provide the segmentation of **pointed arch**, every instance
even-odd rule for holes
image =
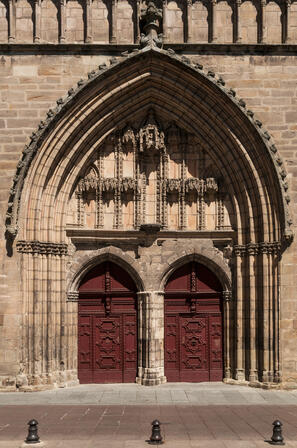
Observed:
[[[58,100],[57,111],[49,111],[47,122],[42,122],[38,132],[32,135],[32,143],[25,149],[15,177],[10,199],[7,220],[7,229],[12,235],[19,226],[22,239],[50,239],[40,228],[58,226],[62,231],[65,210],[53,211],[59,205],[64,204],[69,194],[69,186],[74,184],[80,168],[100,146],[101,142],[118,127],[126,125],[126,116],[131,121],[153,107],[160,117],[165,117],[187,130],[192,132],[218,164],[227,187],[233,194],[235,208],[236,196],[239,206],[237,213],[238,244],[247,243],[254,240],[279,240],[290,236],[290,221],[287,204],[287,185],[285,181],[286,171],[268,132],[262,129],[262,124],[254,118],[253,113],[246,110],[244,102],[236,99],[235,92],[225,88],[221,79],[216,79],[212,71],[206,76],[197,65],[193,66],[170,53],[160,50],[141,51],[124,59],[118,64],[114,62],[109,68],[103,66],[98,73],[91,73],[89,82],[80,81],[77,91],[70,90],[68,98]],[[20,197],[26,176],[25,195],[33,196],[31,201],[21,201]],[[31,220],[24,208],[29,202],[37,220]],[[49,221],[51,216],[56,216],[58,220],[52,222],[51,226],[43,226],[41,221]],[[47,202],[46,212],[40,218],[43,200]],[[18,220],[18,208],[22,208],[22,225]],[[31,227],[34,222],[40,223],[39,229]],[[59,241],[64,240],[63,234],[55,235]],[[34,196],[35,188],[40,189]]]

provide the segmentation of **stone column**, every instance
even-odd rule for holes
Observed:
[[[258,380],[257,359],[257,337],[256,330],[257,332],[256,323],[257,323],[256,308],[257,301],[256,274],[257,270],[255,265],[257,261],[258,246],[254,243],[249,243],[247,247],[248,262],[249,276],[249,342],[249,382],[255,382]]]
[[[167,14],[167,0],[163,0],[163,34],[163,43],[167,43],[168,39],[168,31]]]
[[[192,25],[192,0],[187,0],[187,38],[186,42],[188,43],[192,43],[193,42]]]
[[[273,351],[274,355],[273,362],[274,360],[273,369],[274,375],[273,382],[277,383],[281,382],[281,370],[280,347],[279,348],[280,340],[280,308],[279,285],[279,276],[280,278],[279,266],[281,254],[281,243],[277,242],[272,243],[273,248],[272,253],[272,279],[273,301],[274,318],[273,323]]]
[[[270,308],[269,291],[269,256],[267,243],[264,242],[259,244],[262,264],[262,306],[261,313],[262,317],[261,328],[262,329],[261,336],[262,344],[259,345],[262,346],[262,382],[269,382],[271,377],[270,366],[270,337],[269,318],[271,310]]]
[[[217,4],[216,0],[211,0],[211,4],[210,2],[211,7],[210,16],[211,20],[209,25],[210,27],[210,42],[212,43],[216,43],[217,39],[216,22],[216,4]]]
[[[231,354],[230,347],[230,302],[232,298],[232,295],[231,291],[227,290],[222,293],[223,298],[224,310],[224,379],[227,380],[231,378],[231,359],[230,352]]]
[[[85,4],[86,11],[85,9],[86,15],[86,21],[85,28],[86,26],[85,33],[85,43],[91,43],[93,39],[92,34],[92,0],[86,0],[86,6]]]
[[[235,13],[234,28],[234,42],[237,43],[241,43],[242,39],[241,32],[241,27],[240,12],[241,0],[235,0],[235,6],[234,4],[235,9]]]
[[[235,378],[240,381],[245,381],[245,371],[244,348],[244,332],[245,324],[244,326],[243,303],[243,269],[243,258],[245,254],[245,246],[237,245],[234,248],[235,259],[236,285],[236,361]]]
[[[164,375],[164,293],[160,291],[146,291],[138,293],[138,367],[138,376],[136,380],[137,384],[150,385],[157,385],[166,382],[166,378]]]
[[[34,3],[34,43],[39,43],[41,39],[41,0],[35,0]]]
[[[64,43],[66,39],[65,33],[66,29],[66,0],[60,0],[60,11],[59,30],[59,41],[60,43]]]
[[[117,41],[117,0],[112,0],[111,15],[111,36],[110,43],[115,44]]]
[[[261,0],[260,7],[260,14],[259,33],[259,43],[265,43],[266,39],[266,32],[265,28],[266,22],[266,14],[265,16],[266,8],[266,0]]]
[[[8,5],[8,29],[9,27],[8,34],[8,41],[9,43],[13,43],[15,41],[16,37],[16,9],[15,0],[9,0]]]

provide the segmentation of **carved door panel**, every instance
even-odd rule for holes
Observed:
[[[164,356],[165,360],[165,367],[166,371],[167,381],[177,382],[180,381],[179,356],[179,315],[166,315],[165,318],[165,352]]]
[[[94,316],[93,319],[94,342],[93,346],[94,354],[94,366],[93,381],[98,383],[110,382],[122,382],[122,361],[121,350],[120,325],[120,317],[102,317]]]
[[[165,289],[165,350],[164,354],[165,364],[165,374],[168,381],[200,382],[209,381],[220,381],[223,377],[223,352],[222,317],[220,293],[220,285],[214,274],[205,267],[197,263],[191,263],[180,268],[170,277]]]
[[[78,369],[81,373],[81,380],[84,382],[92,382],[92,316],[88,315],[79,315],[78,337],[79,341],[78,348]]]
[[[135,285],[127,273],[121,268],[111,263],[102,263],[87,274],[80,287],[78,314],[78,376],[81,383],[101,383],[134,382],[137,374],[137,318],[135,302]]]
[[[195,381],[200,382],[209,380],[209,353],[208,326],[208,317],[180,317],[180,318],[180,380],[186,382]]]
[[[123,317],[123,382],[135,382],[135,374],[137,359],[137,328],[136,315],[129,315],[125,314]]]
[[[209,323],[210,345],[210,381],[217,381],[221,380],[222,372],[223,368],[222,359],[222,321],[221,316],[209,316]]]

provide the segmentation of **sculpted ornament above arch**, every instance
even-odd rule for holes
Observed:
[[[94,155],[91,163],[84,166],[69,203],[67,225],[73,228],[138,230],[143,224],[159,224],[162,230],[231,230],[234,225],[234,213],[229,196],[224,187],[223,179],[214,163],[195,136],[177,126],[174,122],[162,123],[151,108],[144,120],[117,130],[106,138]]]

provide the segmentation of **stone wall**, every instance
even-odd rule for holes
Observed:
[[[20,155],[31,134],[45,116],[48,109],[54,106],[57,99],[65,95],[68,89],[76,84],[79,79],[86,78],[88,73],[110,58],[108,55],[69,55],[65,54],[41,55],[3,54],[0,58],[0,205],[1,220],[0,224],[1,246],[0,260],[1,264],[0,305],[0,375],[3,379],[3,385],[15,385],[15,375],[20,372],[19,359],[21,358],[20,329],[23,303],[21,293],[21,259],[17,253],[7,253],[4,223],[10,189]],[[270,132],[285,163],[288,176],[291,199],[290,207],[295,225],[297,216],[297,159],[296,155],[297,127],[296,56],[222,55],[202,55],[196,54],[190,56],[191,60],[203,64],[206,70],[212,70],[225,79],[228,86],[235,89],[262,122],[264,127]],[[297,382],[297,366],[296,343],[297,339],[296,242],[285,251],[281,265],[281,321],[282,365],[284,384],[293,385]],[[83,34],[82,28],[74,28],[81,35],[70,39],[81,39]],[[105,15],[98,12],[98,17],[104,20]],[[121,20],[130,20],[124,13]]]

